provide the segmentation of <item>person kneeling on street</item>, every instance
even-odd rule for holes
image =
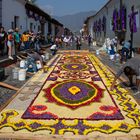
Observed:
[[[31,50],[28,54],[27,59],[26,68],[28,72],[32,72],[36,73],[38,70],[42,68],[43,70],[43,60],[40,54],[36,52],[32,51]],[[41,66],[38,66],[39,65]]]
[[[133,81],[133,76],[136,76],[136,88],[137,90],[140,86],[140,56],[135,56],[137,57],[132,58],[125,63],[117,73],[117,74],[114,79],[113,84],[112,82],[111,89],[109,90],[113,90],[115,85],[116,81],[121,75],[123,72],[128,78],[130,83],[129,87],[133,87],[134,86]]]

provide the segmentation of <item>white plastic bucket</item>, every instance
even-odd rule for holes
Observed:
[[[99,55],[99,50],[96,50],[96,55]]]
[[[93,41],[93,46],[96,46],[96,41]]]
[[[46,53],[45,56],[45,60],[49,60],[49,53]]]
[[[25,68],[25,60],[21,60],[20,63],[20,68]]]
[[[41,62],[39,61],[37,61],[36,64],[38,70],[42,68]]]
[[[120,59],[120,55],[118,53],[114,56],[116,56],[116,60],[119,60]]]
[[[45,57],[46,56],[42,55],[41,56],[43,60],[44,61],[45,61]]]
[[[116,55],[110,55],[110,60],[113,60],[115,56]]]
[[[12,71],[13,79],[18,79],[19,72],[19,68],[14,68]]]
[[[24,81],[26,78],[26,69],[20,69],[19,72],[19,76],[18,77],[19,81]]]

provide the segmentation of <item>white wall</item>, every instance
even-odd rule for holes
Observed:
[[[48,30],[48,20],[45,24],[45,38],[47,38]]]
[[[27,18],[27,26],[26,30],[30,30],[30,23],[33,23],[33,30],[32,31],[36,33],[38,32],[38,26],[40,26],[41,26],[40,21],[35,21],[34,18]],[[40,27],[40,28],[41,28],[42,27]]]
[[[22,33],[27,30],[30,30],[30,23],[33,23],[33,31],[37,33],[38,31],[38,26],[41,26],[40,21],[35,21],[34,18],[31,18],[27,17],[26,13],[25,4],[24,0],[2,0],[2,24],[4,27],[6,31],[7,31],[12,28],[12,27],[11,23],[14,22],[14,16],[18,16],[19,18],[19,26],[18,28],[20,29],[20,33]],[[48,20],[45,24],[44,30],[45,36],[46,38],[48,31]],[[52,28],[52,35],[55,35],[55,25],[53,24],[51,24]]]
[[[18,28],[20,29],[20,33],[23,33],[25,31],[30,30],[30,23],[33,23],[33,30],[36,34],[38,31],[38,26],[40,26],[40,21],[35,21],[34,18],[29,18],[26,14],[25,3],[23,2],[18,2],[21,0],[3,0],[2,3],[2,24],[5,28],[6,32],[7,30],[12,28],[11,22],[14,22],[14,16],[19,16],[19,26]],[[46,22],[45,29],[45,34],[47,34],[48,30],[48,26]],[[22,30],[21,28],[22,26]]]
[[[94,18],[90,18],[88,23],[88,27],[89,33],[90,33],[92,38],[94,38],[93,25],[94,22],[93,21]]]
[[[60,26],[58,27],[59,31],[57,35],[60,37],[64,34],[64,28]]]
[[[137,23],[138,28],[137,29],[137,33],[134,33],[133,42],[134,47],[137,47],[135,48],[140,47],[140,4],[140,0],[128,0],[130,1],[124,0],[124,3],[127,9],[127,28],[126,37],[128,41],[130,38],[129,22],[129,20],[128,16],[131,12],[131,7],[133,4],[135,8],[135,12],[137,9],[139,12],[139,14],[136,16],[138,16],[137,21],[138,25]]]
[[[52,36],[55,36],[55,24],[51,23],[52,29]]]
[[[112,27],[111,23],[113,22],[111,22],[112,20],[114,8],[115,9],[119,10],[120,9],[120,5],[119,0],[112,0],[107,6],[106,12],[107,14],[106,13],[107,21],[107,32],[106,37],[108,37],[112,39],[113,37],[114,39],[115,34],[113,30],[112,32]]]
[[[22,4],[22,3],[15,0],[3,0],[2,3],[2,24],[5,28],[6,31],[12,27],[11,24],[11,22],[14,22],[14,16],[18,16],[20,17],[19,20],[19,29],[21,25],[22,27],[23,28],[19,30],[22,32],[26,29],[26,13],[24,4]]]

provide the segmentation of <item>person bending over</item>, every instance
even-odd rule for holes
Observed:
[[[27,63],[26,67],[29,68],[30,66],[31,65],[32,65],[33,71],[36,72],[37,72],[38,69],[37,68],[36,62],[39,61],[40,61],[41,66],[42,70],[44,66],[43,65],[43,60],[40,54],[36,52],[32,51],[31,50],[28,54],[27,59]]]
[[[136,79],[136,83],[137,89],[140,85],[140,56],[137,56],[127,61],[120,69],[117,73],[111,86],[111,89],[109,90],[113,90],[115,85],[116,81],[121,75],[123,73],[128,77],[130,84],[129,86],[132,87],[133,85],[133,76],[134,76],[138,77]]]

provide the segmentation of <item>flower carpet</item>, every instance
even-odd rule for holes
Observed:
[[[50,135],[48,134],[64,135],[68,133],[72,133],[74,135],[85,135],[96,136],[98,131],[98,135],[116,136],[123,135],[136,135],[140,134],[140,113],[139,111],[140,107],[129,93],[123,88],[119,84],[118,80],[113,92],[109,90],[114,77],[113,75],[98,58],[91,54],[87,52],[78,52],[74,51],[71,53],[61,53],[55,56],[56,57],[47,64],[49,68],[48,72],[44,74],[41,72],[37,73],[30,81],[30,83],[40,81],[41,85],[35,84],[40,90],[32,97],[24,102],[19,101],[21,95],[26,94],[23,92],[28,92],[26,84],[22,89],[17,97],[13,100],[1,111],[0,124],[0,133],[12,133],[17,134],[27,133],[28,135],[35,132],[38,134]]]

